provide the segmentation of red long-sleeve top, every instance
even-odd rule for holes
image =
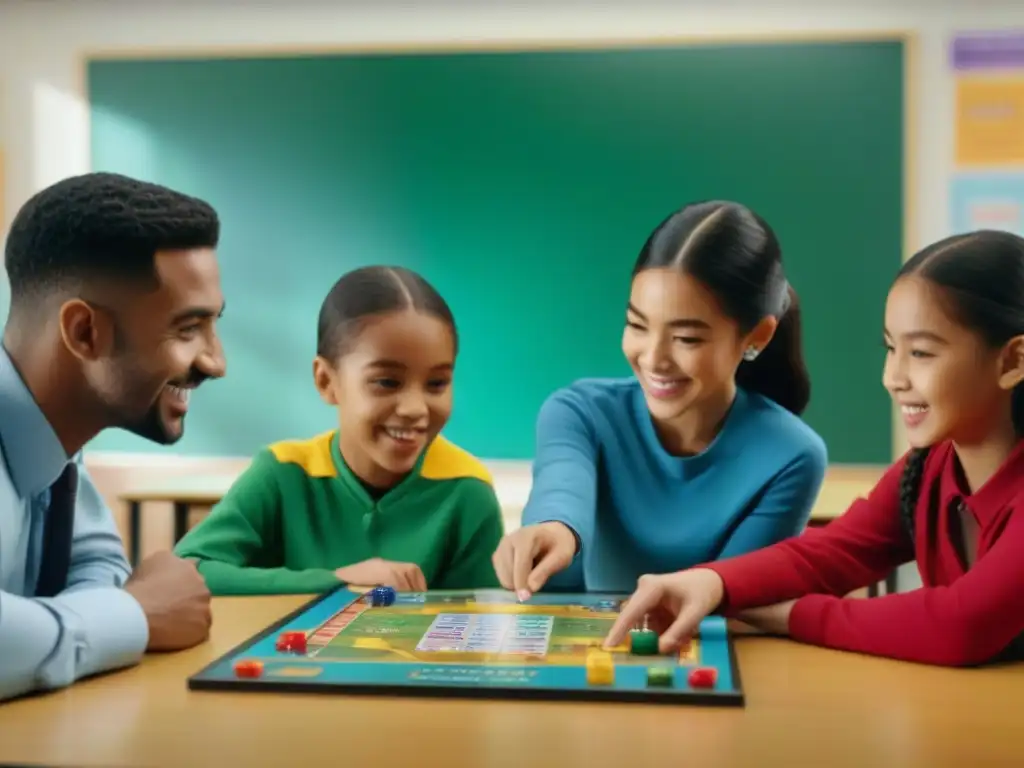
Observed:
[[[927,457],[915,511],[915,535],[913,543],[900,518],[899,485],[906,456],[889,469],[869,495],[856,501],[845,514],[823,528],[810,528],[801,535],[756,552],[703,566],[715,570],[725,581],[725,599],[720,610],[727,615],[796,598],[788,624],[791,638],[827,647],[937,665],[968,666],[994,660],[1024,634],[1024,440],[989,480],[972,495],[962,477],[952,444],[937,444]],[[883,579],[893,569],[916,558],[923,584],[921,589],[869,599],[843,598],[854,590]],[[954,537],[960,529],[960,504],[975,517],[979,529],[975,563],[970,565],[960,556]]]

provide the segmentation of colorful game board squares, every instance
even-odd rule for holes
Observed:
[[[416,647],[417,651],[466,651],[493,654],[515,654],[543,656],[547,651],[554,620],[549,616],[527,616],[504,614],[457,614],[441,613],[433,622]]]
[[[305,614],[294,615],[240,648],[189,682],[191,688],[237,686],[239,690],[271,689],[279,685],[348,691],[393,682],[395,670],[385,666],[397,662],[411,667],[405,680],[421,689],[435,687],[445,696],[476,686],[486,687],[501,695],[548,696],[552,690],[574,691],[575,696],[597,700],[665,701],[742,705],[743,697],[727,666],[730,638],[710,621],[687,647],[663,655],[658,648],[659,637],[646,617],[627,632],[618,648],[604,648],[604,639],[615,615],[589,612],[596,600],[588,596],[566,595],[527,607],[515,604],[488,606],[484,595],[464,595],[460,593],[425,594],[425,601],[382,608],[373,605],[372,590],[341,591],[310,604]],[[355,669],[356,681],[340,678]]]

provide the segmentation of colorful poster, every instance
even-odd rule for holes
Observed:
[[[959,78],[956,85],[956,135],[955,160],[959,166],[987,166],[1024,165],[1024,74],[1017,76]]]
[[[991,33],[970,33],[954,37],[951,49],[951,64],[956,73],[955,92],[955,163],[962,167],[991,167],[1024,166],[1024,31],[1003,31]]]
[[[951,208],[950,219],[952,234],[981,229],[994,229],[1008,231],[1024,236],[1024,173],[1005,172],[1001,173],[967,173],[958,175],[954,178],[950,195]]]
[[[954,38],[951,49],[952,67],[958,71],[973,70],[1019,70],[1024,68],[1024,30],[1018,31],[1007,30],[998,32],[989,32],[965,33]]]

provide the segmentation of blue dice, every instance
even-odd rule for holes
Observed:
[[[395,602],[396,597],[396,593],[395,589],[389,586],[378,586],[373,589],[370,596],[372,605],[376,607],[389,606]]]

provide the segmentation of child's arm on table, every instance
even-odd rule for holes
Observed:
[[[260,452],[205,520],[193,528],[177,545],[175,551],[180,557],[193,559],[214,595],[296,594],[320,592],[338,585],[340,581],[334,570],[317,568],[297,570],[282,567],[281,538],[283,503],[277,479],[278,463],[270,452]]]

